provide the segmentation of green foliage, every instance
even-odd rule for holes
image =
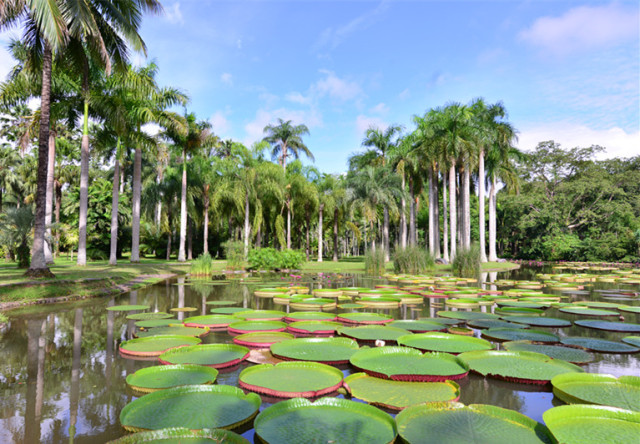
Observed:
[[[209,253],[203,253],[199,257],[192,261],[191,267],[190,274],[194,276],[211,276],[213,269],[213,260]]]
[[[248,256],[249,268],[259,270],[299,269],[305,261],[305,256],[304,252],[290,249],[280,251],[273,248],[258,248],[250,251]]]
[[[32,237],[32,230],[34,222],[34,216],[31,207],[25,206],[18,208],[10,209],[5,213],[0,216],[0,244],[5,248],[11,250],[18,261],[18,268],[28,268],[30,264],[30,244]]]
[[[226,265],[227,269],[232,270],[239,270],[244,268],[244,246],[243,242],[239,241],[228,241],[223,244],[223,248],[225,249],[226,259]]]
[[[3,324],[8,322],[8,318],[4,314],[0,313],[0,324]]]
[[[451,264],[454,275],[459,277],[478,278],[480,274],[481,265],[480,260],[480,249],[478,245],[474,243],[469,249],[462,249],[458,250]]]
[[[375,250],[368,250],[365,254],[364,258],[365,266],[365,273],[369,275],[378,276],[384,273],[385,269],[385,260],[383,248],[379,248]]]
[[[403,249],[399,248],[393,253],[394,273],[419,274],[435,268],[435,261],[432,255],[424,248],[417,246],[408,246]]]

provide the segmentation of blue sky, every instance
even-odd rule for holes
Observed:
[[[567,147],[597,144],[607,147],[607,156],[628,156],[640,154],[640,13],[637,1],[602,2],[588,1],[261,1],[164,0],[165,15],[145,18],[141,32],[148,45],[148,57],[160,66],[159,82],[184,89],[191,97],[190,110],[213,123],[216,134],[249,144],[261,138],[263,127],[279,117],[308,125],[311,134],[305,140],[316,158],[316,167],[325,172],[344,172],[348,156],[358,150],[365,131],[370,125],[385,126],[394,122],[412,130],[412,116],[454,100],[465,103],[476,97],[505,102],[510,120],[520,132],[519,148],[532,149],[539,141],[553,139]],[[8,63],[6,53],[0,52],[0,76]]]

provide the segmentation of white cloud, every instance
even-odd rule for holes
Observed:
[[[318,81],[311,88],[314,93],[321,97],[327,96],[340,101],[346,101],[355,99],[362,95],[362,90],[360,86],[357,82],[351,81],[338,77],[334,72],[327,70],[321,70],[320,72],[326,77]]]
[[[221,73],[220,79],[224,84],[231,85],[233,84],[233,78],[232,74],[228,73],[223,73],[222,75]]]
[[[214,133],[221,138],[225,138],[228,134],[231,128],[231,124],[222,111],[217,111],[210,117],[209,122],[212,124]]]
[[[563,55],[578,51],[603,48],[629,40],[637,40],[639,30],[638,9],[625,7],[617,3],[601,6],[582,6],[570,9],[564,15],[557,17],[546,16],[538,19],[528,28],[519,33],[520,39],[546,52],[558,55]]]
[[[381,102],[375,106],[370,109],[370,112],[376,114],[386,114],[389,112],[389,108],[385,103]]]
[[[323,126],[322,116],[317,110],[292,110],[284,108],[272,110],[261,109],[257,111],[255,118],[244,126],[246,136],[243,142],[246,146],[250,146],[253,142],[261,140],[264,136],[264,127],[270,124],[275,124],[278,118],[285,120],[291,120],[294,125],[305,124],[312,132],[312,129]]]
[[[535,148],[539,142],[553,140],[564,148],[583,147],[588,147],[592,145],[599,145],[606,148],[606,151],[598,155],[597,158],[630,157],[640,154],[640,129],[629,133],[618,127],[601,130],[594,129],[585,125],[561,122],[537,126],[533,126],[520,132],[518,146],[522,150],[529,151]]]
[[[184,21],[182,13],[180,9],[180,2],[176,2],[171,5],[165,6],[164,11],[165,12],[164,17],[167,22],[174,24],[178,24],[183,25]]]
[[[411,94],[409,88],[407,88],[405,89],[399,93],[398,97],[402,100],[405,100],[410,97]]]
[[[311,97],[309,96],[305,96],[302,94],[298,92],[292,92],[287,94],[286,93],[285,99],[291,102],[296,103],[303,105],[305,105],[311,103]]]
[[[356,119],[355,125],[356,129],[358,135],[363,136],[366,131],[371,127],[383,129],[387,128],[388,124],[378,117],[367,116],[363,115],[358,115]]]

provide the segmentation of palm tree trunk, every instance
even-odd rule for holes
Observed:
[[[481,262],[483,263],[487,262],[486,250],[485,227],[485,178],[484,155],[484,151],[482,148],[479,153],[478,194],[479,216],[479,241],[481,258]]]
[[[55,210],[54,212],[55,216],[56,226],[60,227],[60,216],[62,193],[62,184],[57,179],[55,182]],[[55,255],[59,254],[60,242],[60,230],[61,229],[57,228],[55,234]]]
[[[187,218],[187,260],[192,260],[193,258],[193,234],[194,222],[188,215]]]
[[[441,258],[440,228],[439,215],[439,204],[438,191],[439,185],[438,174],[438,170],[434,168],[434,232],[435,254],[435,258]]]
[[[433,181],[434,183],[433,165],[429,162],[428,171],[428,188],[429,186],[428,195],[428,237],[427,242],[429,251],[432,256],[435,256],[435,244],[434,223],[435,219],[434,198],[434,192]]]
[[[464,243],[466,249],[470,248],[471,241],[470,218],[470,167],[468,162],[464,170],[463,181],[463,193],[464,197],[463,200],[464,222],[463,229]]]
[[[339,246],[338,237],[338,217],[339,213],[338,208],[334,209],[333,232],[333,242],[334,246],[333,257],[333,261],[336,262],[338,261],[338,250]]]
[[[134,153],[134,162],[132,192],[132,239],[131,256],[130,261],[134,263],[140,262],[139,248],[140,238],[140,227],[141,183],[141,159],[142,155],[141,146],[136,146]]]
[[[47,264],[52,264],[53,260],[51,240],[52,240],[51,228],[53,207],[54,181],[55,167],[55,153],[56,149],[54,132],[50,128],[48,146],[47,180],[47,182],[45,205],[46,209],[45,214],[46,233],[44,249],[45,255],[45,260]]]
[[[413,181],[410,177],[409,182],[410,197],[411,199],[410,203],[409,226],[409,245],[413,246],[417,245],[416,244],[415,207],[415,198],[413,185]]]
[[[286,239],[287,249],[291,249],[291,203],[289,200],[287,203],[287,237]]]
[[[45,38],[44,44],[41,98],[41,105],[39,135],[38,156],[37,184],[35,201],[36,205],[34,228],[34,237],[32,249],[32,255],[30,267],[25,274],[32,277],[47,276],[53,276],[46,264],[44,254],[45,220],[46,206],[46,187],[48,156],[48,146],[50,119],[50,105],[52,60],[51,47]]]
[[[245,194],[245,206],[244,211],[245,209],[244,220],[244,259],[247,260],[248,256],[249,245],[250,229],[250,219],[249,221],[250,213],[250,207],[249,194],[248,190]]]
[[[116,265],[117,263],[118,217],[119,194],[120,162],[116,153],[113,181],[112,200],[111,223],[110,255],[109,264],[112,265]]]
[[[172,238],[173,234],[172,219],[172,211],[171,209],[172,207],[170,203],[167,206],[168,231],[167,245],[167,249],[166,260],[170,260],[171,253],[172,247]]]
[[[383,227],[382,240],[383,244],[384,258],[385,262],[389,262],[390,258],[389,245],[389,211],[386,205],[383,210]]]
[[[209,213],[210,202],[209,195],[209,184],[206,184],[204,188],[204,194],[203,199],[204,211],[203,234],[203,254],[207,254],[209,251],[208,245]]]
[[[310,228],[311,220],[310,222],[311,215],[308,207],[307,206],[305,215],[306,223],[306,233],[305,250],[307,263],[309,261],[310,257]]]
[[[180,241],[179,245],[178,262],[185,262],[185,249],[187,225],[187,208],[186,195],[187,181],[186,158],[186,151],[184,148],[182,154],[183,167],[182,176],[181,199],[180,228]]]
[[[449,197],[450,195],[449,204],[450,228],[450,240],[451,244],[450,253],[450,260],[453,261],[456,255],[457,228],[456,223],[456,215],[457,211],[456,198],[456,180],[455,161],[453,158],[449,173]]]
[[[443,259],[448,262],[450,261],[449,253],[448,236],[448,222],[447,199],[447,180],[448,180],[446,171],[443,170],[443,179],[442,183],[443,187]]]
[[[318,234],[318,262],[322,262],[323,260],[323,214],[324,204],[321,204],[319,208]]]
[[[78,246],[77,265],[82,266],[86,266],[86,251],[87,229],[88,197],[89,167],[89,130],[88,125],[89,103],[88,98],[89,94],[88,77],[88,68],[86,65],[83,76],[84,110],[83,132],[81,144],[80,190],[79,201],[79,237]]]
[[[496,198],[496,192],[497,182],[496,177],[494,172],[491,178],[491,184],[489,196],[489,261],[493,262],[497,261],[496,244]]]
[[[406,204],[405,200],[404,195],[401,198],[401,202],[400,225],[400,245],[402,249],[405,249],[407,245],[407,232],[406,209]],[[404,193],[405,189],[405,176],[403,172],[402,177],[402,192]]]

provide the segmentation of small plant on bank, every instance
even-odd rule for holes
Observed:
[[[369,275],[379,276],[385,272],[385,260],[384,253],[383,249],[380,248],[375,250],[368,250],[365,254],[364,258],[365,266],[365,273]]]
[[[417,246],[408,246],[404,248],[397,248],[393,255],[394,269],[394,273],[413,274],[420,274],[435,268],[435,260],[427,249]]]
[[[264,248],[253,249],[249,252],[248,259],[250,269],[261,270],[299,269],[305,261],[305,255],[303,252],[295,250],[286,250],[280,251],[270,247]]]
[[[199,257],[192,261],[191,266],[190,274],[193,276],[201,276],[208,277],[212,275],[213,269],[213,260],[209,253],[203,253]]]
[[[239,241],[228,241],[223,244],[226,256],[226,268],[229,270],[239,270],[244,269],[245,265],[244,254],[244,246],[243,242]]]
[[[480,250],[478,244],[472,244],[469,249],[461,249],[457,251],[457,253],[452,262],[452,270],[454,275],[459,277],[476,278],[480,276],[481,265],[480,258]]]

